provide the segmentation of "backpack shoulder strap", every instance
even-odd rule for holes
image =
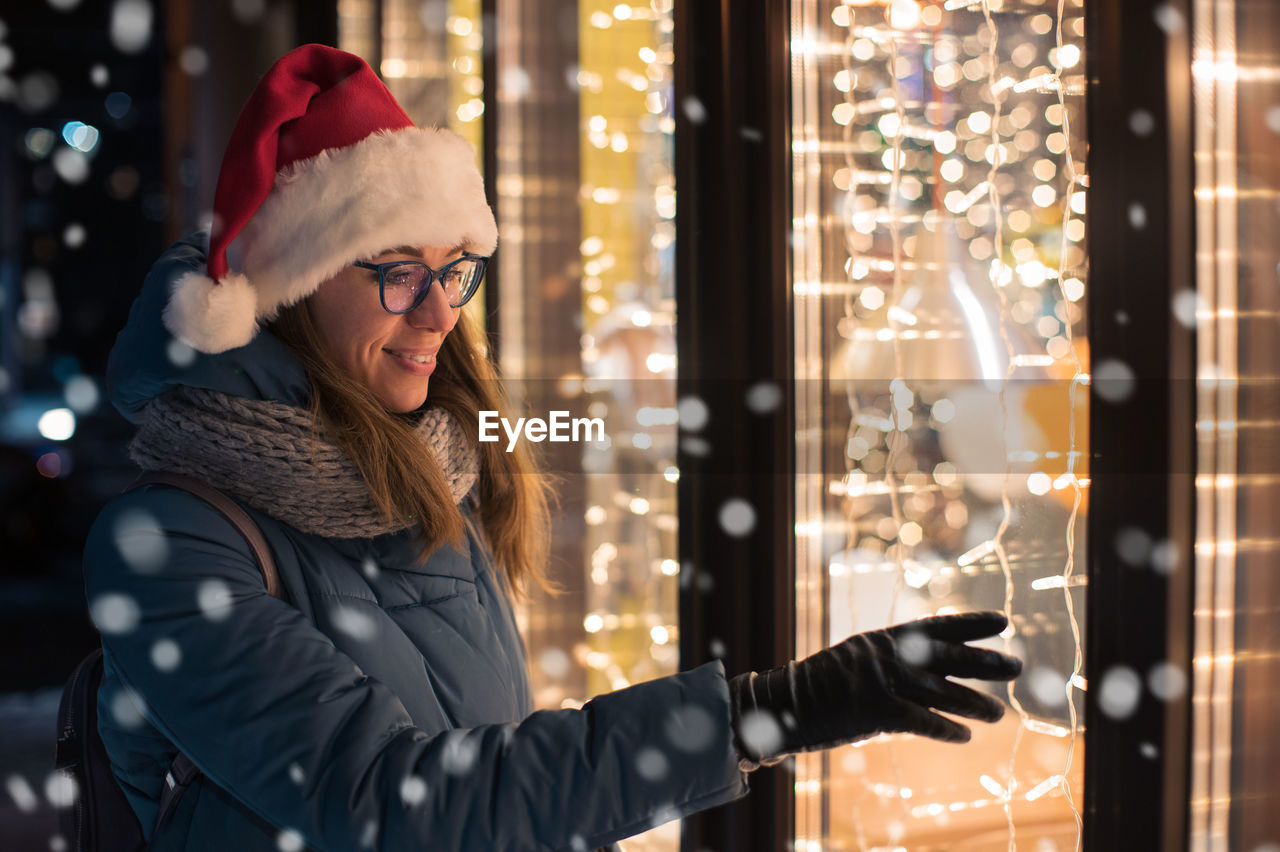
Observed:
[[[259,527],[242,508],[222,492],[194,477],[169,471],[150,471],[144,473],[124,489],[124,493],[146,484],[165,484],[184,490],[204,500],[220,512],[241,534],[251,547],[263,576],[268,593],[277,598],[283,598],[283,588],[268,544]]]
[[[259,527],[245,511],[225,494],[197,478],[169,471],[150,471],[144,473],[124,489],[124,493],[146,484],[160,484],[173,486],[199,497],[219,511],[240,533],[251,547],[263,576],[268,593],[277,598],[284,598],[281,582],[268,544]],[[180,750],[175,756],[165,776],[157,811],[152,837],[159,833],[185,791],[201,774],[200,769]]]

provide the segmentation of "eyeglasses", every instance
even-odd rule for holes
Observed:
[[[419,261],[397,261],[379,264],[357,261],[354,266],[378,272],[381,305],[391,314],[404,314],[415,310],[426,298],[434,281],[440,280],[450,307],[459,309],[476,293],[490,258],[478,255],[465,254],[436,270]]]

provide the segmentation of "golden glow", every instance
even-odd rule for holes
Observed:
[[[1087,446],[1088,343],[1083,324],[1086,300],[1083,138],[1071,125],[1083,112],[1081,3],[1036,3],[1036,15],[991,17],[1014,4],[988,0],[846,2],[810,0],[792,4],[793,129],[792,288],[795,314],[797,651],[807,654],[854,631],[923,613],[1002,607],[1012,620],[1003,638],[1040,670],[1033,690],[1023,681],[1007,696],[1017,712],[996,735],[977,726],[969,775],[905,785],[914,770],[937,768],[933,751],[908,739],[832,752],[829,775],[815,757],[797,760],[797,849],[945,847],[1007,830],[1010,847],[1044,840],[1066,849],[1080,841],[1080,706],[1085,685],[1078,607],[1086,583],[1074,542],[1088,497]],[[1001,519],[977,544],[955,534],[972,525],[971,509]],[[974,580],[994,573],[1004,577],[1004,599],[982,597]],[[1028,550],[1055,554],[1057,573],[1023,564]],[[1034,500],[1063,507],[1063,521],[1034,520]],[[992,394],[979,431],[964,431],[983,392]],[[994,454],[975,462],[972,448],[986,441]],[[909,811],[880,801],[913,797]],[[983,383],[956,372],[970,362]],[[971,799],[972,785],[983,786],[992,798]],[[901,582],[875,585],[886,574]],[[1072,670],[1052,670],[1064,658]]]

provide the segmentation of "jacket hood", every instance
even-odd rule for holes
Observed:
[[[185,274],[205,268],[209,234],[200,231],[177,242],[162,254],[145,278],[141,292],[133,303],[126,326],[119,334],[109,356],[106,379],[108,396],[115,407],[131,423],[140,423],[144,409],[151,400],[174,385],[211,390],[249,399],[275,401],[304,407],[310,399],[310,389],[303,366],[281,340],[262,328],[247,345],[212,355],[196,351],[171,335],[161,318],[176,283]]]

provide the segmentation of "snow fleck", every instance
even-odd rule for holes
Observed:
[[[221,621],[227,618],[231,613],[232,598],[230,588],[224,581],[217,579],[210,579],[201,583],[197,591],[197,601],[202,612],[210,621]]]
[[[112,697],[110,701],[110,707],[112,718],[122,727],[128,729],[138,728],[143,724],[144,720],[141,708],[146,707],[143,698],[127,688],[120,688]]]
[[[57,100],[59,93],[59,88],[56,78],[48,72],[42,71],[33,71],[22,78],[18,84],[18,106],[26,112],[39,112],[48,108]]]
[[[305,780],[305,773],[301,766],[296,762],[292,762],[288,768],[288,774],[291,781],[297,785],[302,785]]]
[[[64,770],[56,770],[47,776],[45,784],[45,797],[54,808],[65,808],[74,804],[78,796],[78,786],[73,774]]]
[[[680,448],[688,455],[700,458],[704,458],[710,454],[711,448],[709,442],[702,438],[697,436],[686,436],[680,442]]]
[[[63,236],[63,240],[68,247],[74,249],[82,247],[87,237],[87,232],[83,224],[76,222],[72,222],[64,229]]]
[[[80,0],[48,0],[50,6],[56,10],[61,11],[68,11],[73,9],[80,4]]]
[[[1145,228],[1148,222],[1148,217],[1144,206],[1140,203],[1134,202],[1128,207],[1128,217],[1130,224],[1134,229],[1141,230]]]
[[[209,58],[207,52],[198,46],[190,45],[183,49],[179,57],[179,65],[185,73],[191,76],[200,76],[209,68]]]
[[[896,644],[899,657],[909,665],[918,666],[924,666],[929,662],[932,656],[932,650],[929,638],[920,631],[909,631],[901,634],[898,638]]]
[[[1151,561],[1152,567],[1157,573],[1165,575],[1171,574],[1178,564],[1178,552],[1173,542],[1169,540],[1163,540],[1153,545],[1151,552]]]
[[[659,807],[653,814],[650,820],[651,827],[656,828],[679,818],[681,814],[672,805],[668,804]]]
[[[116,593],[104,593],[93,600],[90,605],[90,613],[91,619],[100,632],[106,634],[123,634],[132,631],[137,625],[140,618],[140,610],[135,600],[127,595]]]
[[[1154,10],[1154,18],[1157,25],[1168,37],[1180,34],[1185,28],[1186,22],[1182,12],[1170,3],[1163,3]]]
[[[705,122],[707,115],[706,109],[702,102],[697,98],[693,96],[687,96],[683,104],[686,117],[694,124],[701,124]]]
[[[1028,678],[1029,687],[1034,697],[1041,703],[1050,707],[1057,707],[1065,703],[1066,697],[1066,678],[1056,670],[1046,667],[1036,667],[1029,673]]]
[[[1137,672],[1126,666],[1114,666],[1103,675],[1099,692],[1099,707],[1106,716],[1119,721],[1129,718],[1136,712],[1141,695],[1142,682]]]
[[[283,852],[297,852],[304,847],[304,842],[300,833],[293,829],[285,829],[278,834],[277,841],[277,848]]]
[[[709,418],[709,410],[707,405],[701,398],[689,396],[679,401],[677,408],[678,423],[681,429],[691,431],[698,431],[704,428]]]
[[[479,744],[477,740],[459,732],[450,732],[447,737],[441,758],[443,767],[449,774],[460,775],[470,772],[475,766],[479,751]]]
[[[196,359],[196,350],[181,340],[174,338],[168,344],[166,350],[166,355],[171,363],[175,366],[182,368],[190,366]]]
[[[110,25],[110,37],[114,46],[123,53],[132,54],[141,52],[150,41],[153,18],[153,12],[150,4],[144,0],[117,0],[112,9]]]
[[[1273,106],[1266,111],[1265,116],[1265,121],[1268,126],[1273,132],[1280,133],[1280,106]]]
[[[756,514],[750,503],[740,498],[735,498],[727,501],[721,506],[719,514],[719,522],[722,529],[729,535],[736,538],[746,537],[754,529],[756,521]]]
[[[427,789],[425,781],[418,776],[410,775],[404,778],[400,786],[400,795],[404,804],[409,807],[413,807],[422,803],[426,799]]]
[[[251,24],[257,22],[265,12],[265,0],[232,0],[232,13],[241,24]]]
[[[377,632],[375,623],[372,617],[368,614],[349,606],[339,606],[334,613],[334,624],[338,630],[360,641],[366,641],[372,638]]]
[[[1129,119],[1129,125],[1131,130],[1135,135],[1143,137],[1147,136],[1153,131],[1155,123],[1152,113],[1142,108],[1131,113]]]
[[[650,781],[659,781],[667,776],[669,769],[669,763],[665,755],[660,750],[645,747],[639,750],[636,755],[636,768],[641,777]]]
[[[695,705],[674,709],[666,722],[666,736],[679,749],[686,752],[699,752],[711,747],[716,728],[713,719],[707,711]]]
[[[760,382],[751,386],[747,391],[746,402],[749,409],[755,413],[761,415],[770,413],[777,409],[782,400],[782,393],[775,383],[769,382]]]
[[[709,644],[709,651],[713,657],[723,659],[727,654],[727,647],[723,640],[714,637]]]
[[[1146,532],[1139,528],[1130,526],[1121,529],[1116,536],[1115,548],[1122,561],[1129,565],[1137,567],[1145,564],[1151,552],[1152,546],[1152,539]]]
[[[109,73],[105,65],[100,63],[95,65],[91,68],[90,75],[90,80],[95,87],[102,88],[109,82]]]
[[[517,66],[513,66],[505,69],[500,76],[500,86],[503,93],[514,100],[521,100],[527,96],[531,89],[531,77],[525,69]]]
[[[5,783],[7,791],[20,811],[27,813],[33,813],[38,808],[38,799],[26,779],[22,775],[12,774],[7,777]]]
[[[55,834],[50,838],[49,845],[50,852],[66,852],[67,848],[68,848],[66,839],[60,834]]]
[[[1111,403],[1119,403],[1125,401],[1132,395],[1135,385],[1135,377],[1131,368],[1123,362],[1113,359],[1109,359],[1102,362],[1094,369],[1091,384],[1097,396]]]
[[[151,659],[154,666],[162,672],[171,672],[177,668],[181,660],[181,652],[179,646],[173,639],[163,638],[156,641],[151,647]]]
[[[544,673],[552,679],[561,679],[568,674],[570,666],[570,659],[564,650],[557,647],[548,647],[542,651],[539,657],[539,663]]]
[[[62,147],[55,151],[52,157],[52,163],[56,172],[67,184],[76,185],[83,183],[89,177],[89,159],[87,155],[77,149],[68,147]]]
[[[67,401],[67,406],[78,414],[87,414],[97,407],[97,401],[101,396],[97,390],[97,384],[87,376],[73,376],[63,390],[63,394]]]
[[[771,712],[760,710],[747,711],[739,718],[738,733],[744,745],[754,752],[761,754],[774,754],[783,744],[783,732],[775,716]]]
[[[1148,741],[1144,741],[1139,744],[1139,752],[1145,759],[1154,760],[1158,755],[1158,750],[1154,744]]]
[[[575,834],[571,837],[570,846],[573,852],[587,852],[586,842],[581,835]]]
[[[370,557],[366,557],[362,564],[362,570],[366,577],[371,581],[377,580],[380,573],[377,563]]]
[[[113,525],[113,540],[122,559],[137,573],[155,573],[169,556],[169,546],[159,521],[155,516],[141,509],[131,509],[121,513]]]
[[[1162,662],[1153,666],[1148,675],[1147,683],[1153,695],[1164,701],[1174,701],[1178,699],[1184,694],[1187,683],[1186,675],[1181,668],[1171,662]]]
[[[378,823],[374,820],[370,820],[366,822],[359,841],[361,849],[372,849],[376,842],[378,831]]]

